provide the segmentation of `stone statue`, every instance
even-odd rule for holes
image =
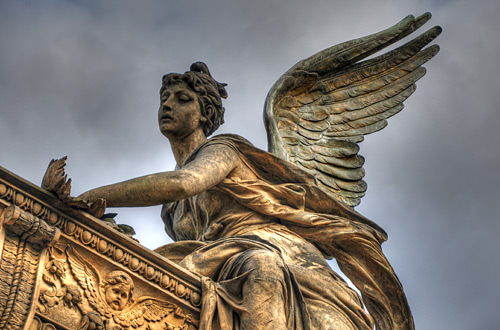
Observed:
[[[64,159],[51,162],[43,185],[69,204],[89,210],[98,216],[102,215],[105,204],[112,207],[163,205],[162,216],[166,231],[176,242],[157,249],[159,253],[202,277],[203,294],[200,329],[356,329],[414,329],[412,316],[400,282],[381,250],[381,244],[388,237],[383,229],[354,210],[366,190],[362,156],[358,155],[358,143],[368,134],[385,128],[387,119],[402,110],[404,100],[415,91],[415,82],[426,73],[422,65],[440,51],[437,45],[423,48],[442,32],[440,27],[434,27],[400,47],[379,56],[362,61],[367,57],[412,33],[431,18],[428,13],[416,18],[409,16],[387,30],[328,48],[298,63],[279,78],[268,94],[265,105],[265,121],[268,134],[269,152],[261,151],[239,135],[220,135],[208,138],[223,122],[224,109],[220,98],[228,97],[224,85],[215,80],[204,63],[196,62],[185,74],[169,73],[162,78],[158,116],[160,131],[168,138],[177,164],[177,170],[153,174],[90,190],[76,198],[70,196],[70,182],[64,173]],[[335,258],[340,268],[361,293],[361,297],[327,265],[325,258]],[[114,310],[123,309],[126,303],[116,302],[105,293],[102,304]]]

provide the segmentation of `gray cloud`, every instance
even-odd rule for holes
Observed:
[[[226,123],[221,131],[243,135],[262,148],[267,147],[261,113],[266,94],[277,77],[298,61],[334,44],[384,29],[410,13],[417,15],[429,10],[434,16],[429,26],[440,23],[445,29],[438,41],[442,52],[426,65],[429,73],[418,84],[417,92],[406,102],[406,109],[390,120],[389,127],[362,142],[361,151],[366,158],[368,192],[358,210],[387,229],[390,239],[383,247],[405,287],[418,329],[473,329],[488,330],[498,328],[495,315],[500,288],[496,283],[500,268],[498,236],[500,229],[495,207],[499,199],[500,135],[495,132],[500,121],[498,92],[500,69],[496,62],[500,48],[496,34],[500,27],[497,18],[500,8],[499,2],[485,0],[475,4],[467,1],[353,1],[349,2],[272,0],[268,1],[94,1],[80,2],[54,0],[41,3],[26,1],[1,1],[0,6],[0,136],[2,143],[0,165],[38,184],[49,160],[67,154],[69,158],[67,170],[73,179],[74,193],[136,176],[172,169],[175,165],[168,143],[157,130],[156,117],[159,84],[162,74],[172,71],[184,72],[194,60],[206,60],[216,79],[229,83]],[[152,248],[169,241],[159,233],[162,229],[158,207],[141,209],[119,209],[118,220],[135,226],[141,243]]]

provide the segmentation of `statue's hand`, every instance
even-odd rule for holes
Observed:
[[[65,156],[60,159],[54,159],[50,162],[43,178],[41,187],[57,195],[58,198],[68,205],[74,207],[84,210],[98,218],[102,217],[105,211],[106,205],[106,201],[101,198],[92,199],[84,194],[78,197],[74,197],[70,196],[71,190],[71,179],[68,179],[64,169],[67,157]]]
[[[95,216],[95,217],[100,218],[104,215],[106,207],[106,200],[103,198],[96,197],[91,194],[91,191],[82,194],[77,197],[73,198],[72,202],[68,203],[69,205],[83,209]]]
[[[91,214],[96,218],[100,218],[104,215],[106,207],[106,199],[100,198],[93,200],[87,200],[80,197],[70,197],[63,201],[66,203],[66,204],[86,211]]]
[[[87,211],[97,218],[101,218],[104,214],[106,209],[106,200],[102,198],[100,198],[93,202],[90,202],[89,208]]]

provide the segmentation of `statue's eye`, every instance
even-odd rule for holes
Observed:
[[[127,298],[127,294],[126,293],[122,293],[121,296],[123,298]]]
[[[161,94],[161,103],[163,103],[167,101],[170,95],[170,93],[169,92],[165,92]]]
[[[178,95],[178,97],[179,101],[185,103],[191,101],[191,97],[189,95],[182,93]]]

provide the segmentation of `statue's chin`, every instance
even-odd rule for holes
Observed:
[[[118,311],[122,309],[119,303],[117,302],[112,302],[110,305],[111,309]]]

